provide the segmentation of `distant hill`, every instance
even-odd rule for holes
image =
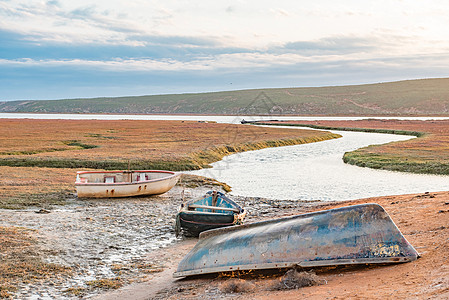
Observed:
[[[449,114],[449,78],[412,80],[384,83],[346,86],[324,87],[260,89],[188,94],[156,95],[143,96],[53,100],[13,101],[0,102],[0,112],[76,113],[154,114],[224,114],[235,115],[258,114],[317,115],[441,115]]]

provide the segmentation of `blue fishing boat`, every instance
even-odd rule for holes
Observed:
[[[200,234],[199,241],[180,263],[173,277],[182,277],[195,275],[230,271],[287,268],[298,266],[303,267],[314,267],[359,264],[371,264],[402,263],[412,261],[418,258],[418,253],[404,237],[383,208],[376,204],[362,204],[305,214],[284,218],[207,231]]]
[[[227,197],[223,193],[216,191],[210,191],[204,196],[199,199],[195,199],[181,204],[181,208],[176,217],[176,233],[177,237],[181,233],[186,236],[193,236],[197,237],[201,232],[212,229],[240,224],[242,224],[246,211],[236,203]]]

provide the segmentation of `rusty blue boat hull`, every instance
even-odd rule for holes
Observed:
[[[296,266],[310,267],[357,264],[400,263],[416,260],[419,254],[404,237],[386,212],[379,204],[363,204],[305,214],[273,220],[201,232],[199,241],[196,245],[182,260],[173,276],[178,277],[231,271],[285,268]]]

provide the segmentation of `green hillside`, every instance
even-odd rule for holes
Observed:
[[[0,112],[99,113],[166,114],[228,114],[233,115],[256,114],[322,115],[428,115],[449,114],[449,78],[412,80],[385,83],[347,86],[323,87],[260,89],[190,94],[157,95],[143,96],[78,99],[26,101],[14,101],[0,102]]]

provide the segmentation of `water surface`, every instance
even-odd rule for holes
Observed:
[[[414,137],[386,134],[332,131],[341,134],[342,138],[315,143],[259,150],[235,154],[226,157],[221,161],[212,164],[213,168],[194,171],[190,173],[214,178],[231,186],[235,195],[264,197],[273,199],[316,200],[349,200],[377,196],[442,191],[449,190],[449,176],[425,175],[371,169],[345,164],[342,159],[344,153],[366,146],[374,144],[382,144],[394,141],[406,140]]]
[[[220,123],[239,123],[243,120],[249,121],[262,120],[343,120],[360,120],[369,118],[378,119],[393,119],[416,120],[438,120],[449,119],[449,117],[368,117],[364,116],[348,117],[323,117],[291,116],[230,116],[208,115],[144,115],[122,114],[69,114],[29,113],[0,113],[0,119],[10,118],[27,119],[62,119],[85,120],[175,120],[198,121],[214,121]]]

